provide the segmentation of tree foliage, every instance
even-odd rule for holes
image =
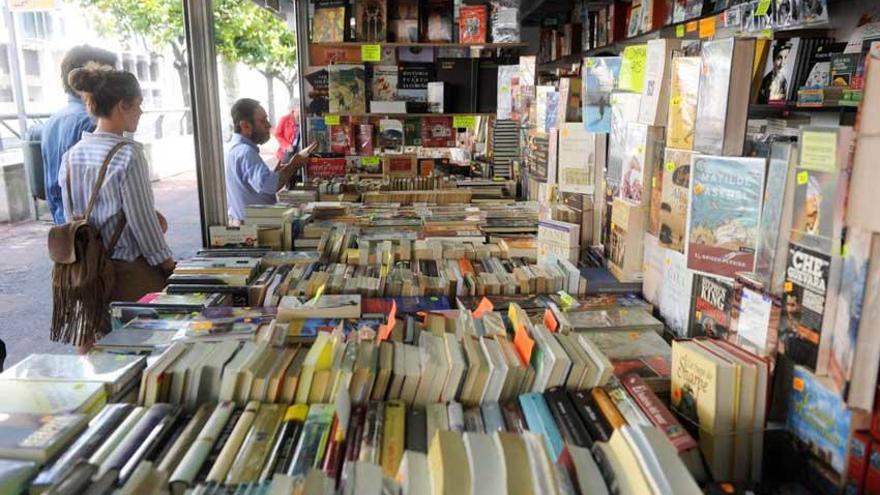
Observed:
[[[296,77],[296,38],[288,29],[286,23],[270,12],[257,6],[250,0],[215,0],[214,5],[216,47],[218,54],[233,62],[240,62],[258,70],[268,77],[279,78],[290,90]],[[142,39],[156,49],[170,45],[175,55],[175,66],[186,63],[185,39],[183,17],[183,0],[80,0],[82,5],[94,8],[98,28],[103,33],[121,35],[129,39]]]

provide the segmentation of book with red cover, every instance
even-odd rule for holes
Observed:
[[[667,436],[669,440],[680,454],[697,447],[696,441],[682,426],[672,413],[646,384],[642,378],[635,374],[629,374],[621,378],[621,382],[650,422]]]
[[[346,158],[333,158],[311,157],[306,168],[306,172],[308,179],[341,177],[345,176],[346,170]]]
[[[485,43],[487,38],[487,5],[463,5],[460,7],[459,20],[459,43]]]
[[[421,130],[422,136],[422,147],[455,147],[455,135],[453,127],[453,118],[448,116],[443,116],[423,118]]]
[[[356,152],[360,156],[373,156],[373,126],[368,124],[360,124],[358,127]]]
[[[880,443],[875,442],[872,443],[868,460],[863,493],[872,494],[876,494],[880,493]]]
[[[336,480],[341,470],[344,459],[345,461],[346,447],[346,428],[340,424],[339,416],[335,415],[333,421],[328,438],[325,458],[324,456],[323,470],[329,478]]]
[[[352,150],[354,141],[350,124],[345,123],[340,125],[333,125],[329,126],[330,142],[330,149],[331,153],[345,155],[352,154]]]
[[[853,434],[848,451],[849,458],[847,472],[845,493],[863,493],[866,475],[868,468],[870,454],[872,453],[872,440],[867,431],[858,431]]]

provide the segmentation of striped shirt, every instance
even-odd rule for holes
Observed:
[[[104,159],[115,144],[125,142],[130,144],[120,148],[111,161],[90,218],[91,224],[100,228],[103,239],[107,242],[111,239],[124,212],[127,224],[111,256],[117,260],[132,261],[142,256],[152,265],[158,265],[173,255],[165,240],[155,212],[153,193],[148,177],[146,160],[142,146],[134,141],[112,133],[98,132],[84,132],[80,141],[64,155],[58,175],[58,181],[62,191],[64,214],[66,221],[71,221],[75,215],[83,215],[87,206]],[[69,192],[67,185],[67,176],[72,170]]]

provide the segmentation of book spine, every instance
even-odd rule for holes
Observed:
[[[328,435],[332,423],[334,410],[333,405],[322,404],[312,405],[309,411],[309,415],[304,424],[302,433],[289,468],[286,474],[290,476],[305,476],[311,468],[320,466],[323,459]]]
[[[336,480],[340,472],[344,458],[346,443],[346,427],[340,424],[339,415],[334,417],[328,437],[328,443],[322,467],[323,470],[329,478]]]
[[[554,419],[566,441],[580,447],[587,447],[591,446],[593,442],[576,412],[574,407],[565,390],[561,387],[553,387],[544,393],[544,397],[547,403],[549,409]]]
[[[362,432],[361,443],[358,460],[378,464],[378,447],[375,442],[380,422],[379,415],[382,414],[381,407],[383,403],[374,401],[368,404],[365,419],[365,423]]]
[[[519,400],[530,431],[542,434],[548,449],[548,453],[550,453],[554,462],[558,461],[562,452],[564,445],[560,432],[553,419],[546,402],[541,394],[533,392],[519,396]]]
[[[625,419],[616,407],[613,402],[604,389],[597,387],[591,390],[591,393],[594,401],[602,415],[614,430],[627,424]]]
[[[576,391],[571,394],[571,398],[576,410],[584,424],[588,433],[594,442],[606,442],[610,439],[613,429],[602,416],[595,403],[589,391]]]
[[[387,401],[384,407],[385,411],[384,416],[381,453],[380,457],[381,461],[381,465],[386,476],[391,477],[396,476],[398,468],[404,452],[405,438],[406,406],[402,401]]]
[[[140,444],[136,444],[137,448],[131,456],[126,458],[124,464],[120,467],[118,480],[119,486],[124,485],[126,481],[130,478],[141,461],[154,461],[158,451],[172,433],[180,418],[181,409],[176,406],[172,406],[168,404],[158,404],[164,406],[160,412],[161,416],[159,421],[148,433]]]
[[[222,483],[225,479],[228,472],[243,442],[248,431],[253,423],[260,405],[258,402],[253,401],[248,403],[235,425],[206,478],[206,481],[211,482]]]
[[[680,454],[697,447],[696,441],[682,426],[670,411],[644,382],[640,376],[633,374],[628,374],[621,379],[622,384],[651,423],[666,435],[669,440]]]
[[[179,476],[177,470],[172,477],[172,481],[176,478],[189,483],[196,481],[200,483],[206,481],[208,475],[218,458],[245,409],[235,407],[235,403],[231,401],[224,401],[218,407],[224,406],[225,415],[218,415],[217,409],[203,431],[197,439],[196,444],[185,457],[178,470],[187,469]],[[198,470],[198,474],[192,478],[189,469]],[[216,417],[218,423],[211,423]],[[215,433],[219,431],[219,436]]]

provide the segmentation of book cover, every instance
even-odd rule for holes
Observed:
[[[781,315],[782,311],[781,302],[778,298],[766,292],[758,283],[742,274],[735,279],[734,314],[735,338],[728,340],[761,356],[775,356],[777,348]]]
[[[671,83],[667,129],[667,147],[685,150],[693,150],[701,65],[701,59],[697,57],[673,57],[671,67]]]
[[[442,58],[437,60],[436,69],[436,80],[445,83],[449,96],[446,100],[447,107],[445,111],[453,113],[470,113],[476,111],[477,69],[477,60],[473,59],[449,58]]]
[[[835,309],[836,313],[832,330],[829,335],[831,352],[828,373],[839,390],[846,391],[853,374],[853,366],[868,275],[871,257],[873,236],[871,232],[850,228],[847,232],[847,236],[842,264],[840,289]]]
[[[87,421],[86,416],[81,414],[57,415],[48,415],[14,413],[10,414],[0,414],[0,456],[7,459],[30,460],[45,464],[76,435],[86,427]]]
[[[638,122],[650,125],[663,126],[667,125],[669,102],[671,65],[674,51],[681,50],[681,40],[675,39],[661,39],[649,40],[647,45],[645,73],[642,94],[642,98]],[[658,8],[659,1],[653,3],[654,9]]]
[[[752,271],[757,243],[758,224],[763,194],[765,159],[707,156],[695,155],[692,162],[689,207],[688,240],[686,250],[689,269],[731,278],[739,271]]]
[[[666,148],[663,164],[662,186],[660,196],[660,206],[658,240],[662,246],[683,253],[687,226],[686,221],[688,215],[690,171],[690,166],[692,159],[692,153],[688,151]]]
[[[500,65],[498,69],[497,94],[497,103],[496,118],[499,120],[506,120],[511,119],[513,104],[513,95],[512,91],[514,82],[514,79],[518,77],[519,65]]]
[[[369,124],[361,124],[357,126],[356,147],[356,153],[360,156],[372,156],[374,151],[373,142],[373,126]]]
[[[305,100],[306,112],[309,114],[323,114],[329,112],[329,86],[328,71],[326,66],[310,67],[306,68],[303,78],[305,82]]]
[[[403,124],[400,120],[392,119],[383,119],[379,121],[378,146],[381,150],[401,151],[404,143],[404,129]]]
[[[344,41],[344,37],[346,20],[345,6],[344,2],[337,0],[325,0],[316,5],[314,15],[312,19],[311,41],[315,43],[332,42],[340,42]]]
[[[355,29],[357,41],[368,42],[385,42],[387,38],[387,10],[386,0],[358,0],[355,4]]]
[[[453,42],[453,5],[451,0],[426,0],[423,5],[421,34],[426,42]]]
[[[746,130],[751,74],[755,52],[755,40],[748,38],[723,38],[703,43],[701,55],[701,73],[696,118],[696,127],[694,139],[694,150],[708,154],[741,155]]]
[[[612,91],[616,88],[621,62],[621,57],[589,57],[584,59],[585,76],[583,78],[583,88],[581,92],[584,96],[583,103],[583,120],[586,130],[593,133],[609,133],[611,129],[611,109]]]
[[[584,129],[584,125],[574,122],[562,124],[559,134],[558,157],[558,182],[560,191],[583,194],[593,194],[595,187],[594,181],[595,173],[593,168],[597,162],[599,156],[605,153],[604,136],[600,138]]]
[[[624,157],[622,165],[620,189],[620,198],[634,205],[648,205],[650,201],[651,181],[658,156],[658,146],[662,141],[663,128],[631,122],[627,125]]]
[[[388,102],[392,102],[397,100],[398,77],[398,66],[376,65],[372,67],[372,72],[370,88],[371,88],[371,101]]]
[[[487,26],[488,24],[487,5],[462,5],[459,9],[459,34],[459,43],[468,44],[474,44],[485,43],[487,39]]]
[[[695,274],[693,280],[692,306],[689,336],[709,336],[714,338],[727,339],[732,323],[731,315],[734,291],[733,280],[702,274]]]
[[[384,158],[384,172],[386,176],[390,176],[409,177],[417,175],[417,161],[415,155],[386,155]]]
[[[805,368],[796,365],[791,385],[790,400],[786,426],[796,439],[815,456],[824,461],[839,475],[844,472],[847,446],[849,441],[853,417],[852,413],[838,394]]]
[[[798,50],[801,43],[801,38],[792,38],[788,39],[777,39],[773,41],[764,71],[764,76],[762,80],[757,101],[762,104],[773,103],[782,103],[791,99],[792,94],[796,94],[797,89],[793,80],[795,66],[798,56]]]
[[[832,261],[831,256],[795,243],[790,243],[787,259],[786,277],[783,300],[783,317],[780,335],[779,350],[797,363],[811,369],[815,369],[817,363],[819,342],[822,331],[822,323],[825,316],[829,279]]]
[[[421,134],[422,118],[418,117],[408,117],[404,120],[403,124],[404,146],[421,146]]]
[[[647,54],[647,44],[627,46],[623,52],[620,69],[617,89],[641,94],[643,90],[645,75],[645,69]]]
[[[310,139],[318,144],[315,153],[330,153],[330,140],[328,128],[324,119],[324,117],[309,117],[307,121],[308,135]]]
[[[419,41],[419,8],[420,2],[417,0],[389,0],[388,19],[388,37],[390,42],[407,43],[414,43]]]
[[[365,74],[363,65],[341,64],[335,64],[328,67],[329,106],[330,113],[355,114],[362,114],[366,112]]]
[[[345,124],[329,126],[330,152],[339,155],[350,155],[355,147],[354,135],[350,124],[346,123]]]
[[[428,83],[435,80],[435,68],[433,64],[422,63],[418,62],[408,62],[400,64],[398,75],[398,85],[397,94],[399,99],[406,102],[407,112],[418,113],[426,113],[428,109],[427,106],[427,93]]]
[[[344,177],[346,173],[346,158],[332,158],[310,157],[306,167],[306,174],[309,180],[316,179],[327,179],[337,177]]]
[[[666,250],[664,261],[664,281],[660,296],[659,310],[667,325],[678,337],[686,337],[688,327],[693,275],[691,271],[687,268],[685,256],[677,251]]]
[[[641,95],[633,93],[613,92],[611,98],[611,130],[609,138],[609,146],[606,179],[609,183],[619,184],[622,176],[622,171],[626,150],[626,137],[627,123],[637,121],[640,105]]]
[[[756,253],[755,272],[768,291],[781,296],[785,274],[785,266],[791,222],[795,184],[795,165],[797,161],[797,148],[793,143],[775,142],[772,146],[767,172],[767,176],[759,229],[758,247]]]
[[[453,118],[446,116],[439,116],[437,117],[423,117],[421,127],[421,146],[431,148],[451,148],[456,146],[455,135],[453,127]]]

